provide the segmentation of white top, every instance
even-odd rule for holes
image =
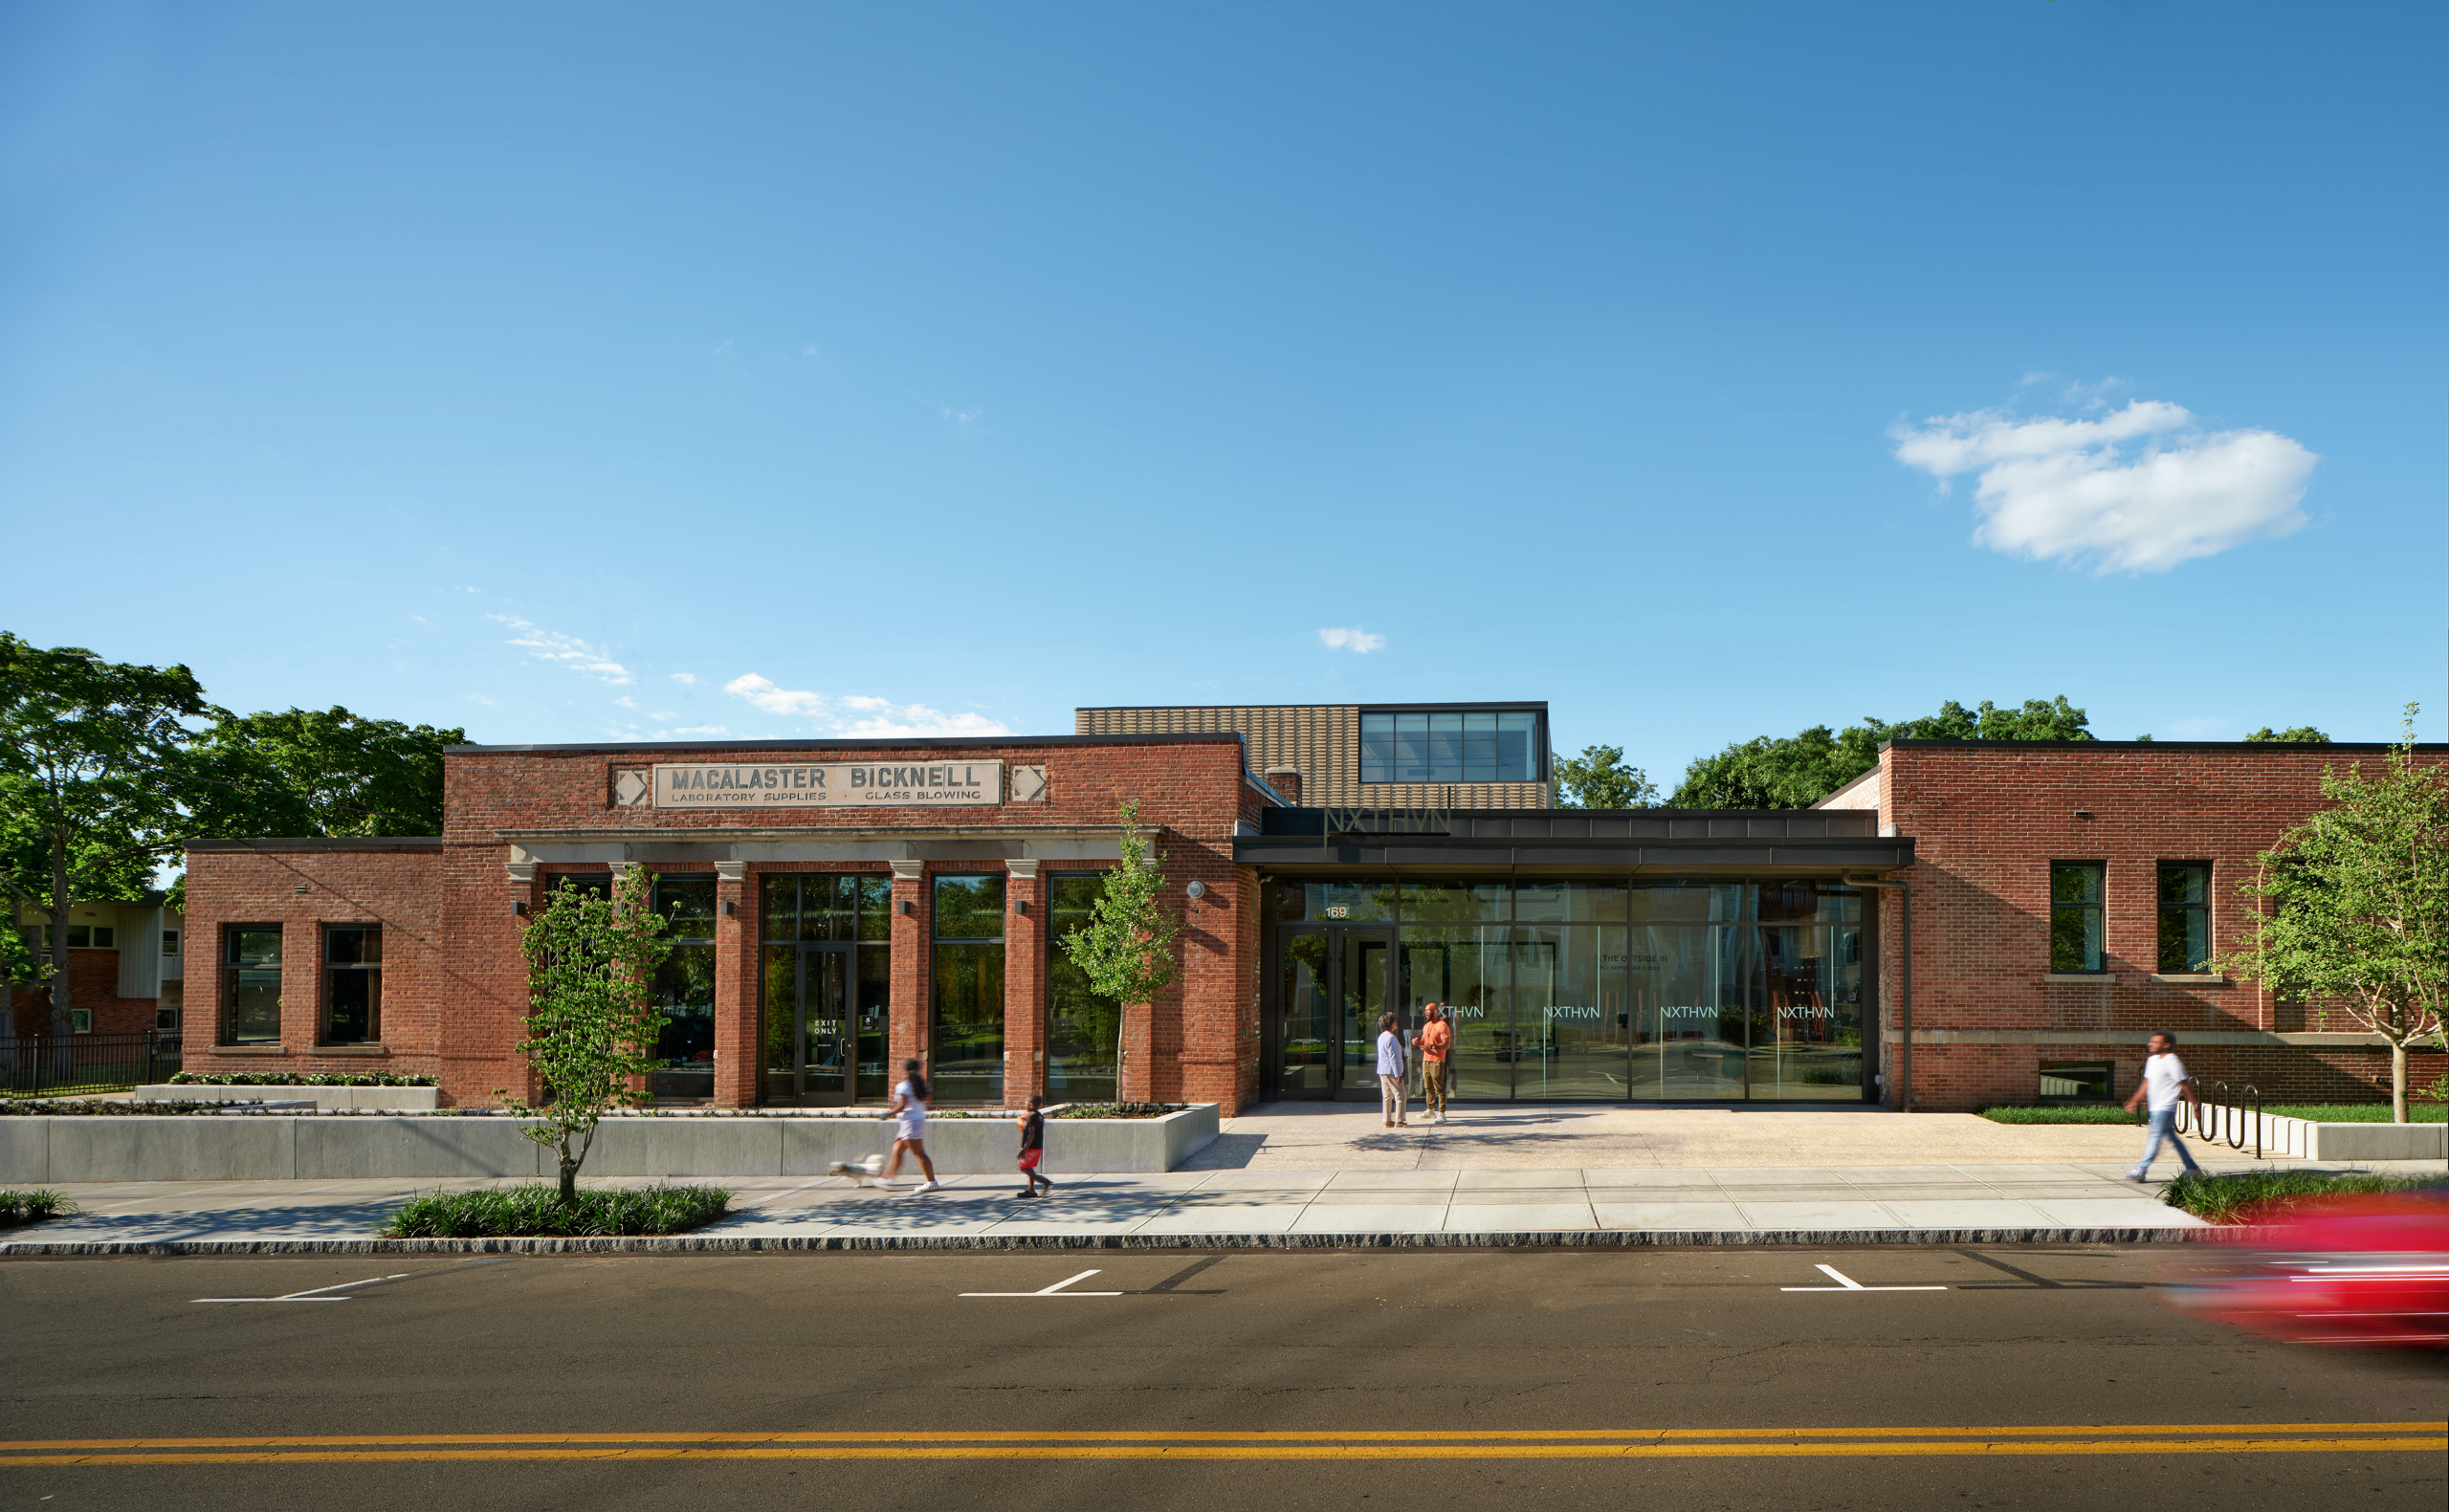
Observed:
[[[1392,1031],[1382,1031],[1378,1038],[1378,1073],[1382,1076],[1401,1076],[1405,1070],[1405,1051],[1401,1038]]]
[[[911,1082],[905,1081],[894,1086],[894,1094],[903,1101],[895,1116],[902,1127],[902,1137],[909,1138],[920,1137],[914,1130],[923,1129],[926,1114],[924,1103],[916,1095]]]
[[[2156,1112],[2173,1109],[2180,1101],[2187,1073],[2177,1055],[2172,1051],[2148,1057],[2144,1073],[2148,1111]]]

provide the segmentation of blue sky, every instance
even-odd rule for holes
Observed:
[[[2384,739],[2410,699],[2444,733],[2443,72],[2449,15],[2438,8],[2007,0],[1977,5],[605,6],[0,6],[0,525],[10,629],[125,660],[187,662],[232,708],[345,705],[506,741],[1069,729],[1075,704],[1547,698],[1560,748],[1608,740],[1661,778],[1732,739],[1987,698],[2070,695],[2107,736],[2233,738],[2265,722]]]

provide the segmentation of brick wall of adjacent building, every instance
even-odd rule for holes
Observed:
[[[2336,1004],[2283,1004],[2249,980],[2214,984],[2158,981],[2157,863],[2211,862],[2214,940],[2221,953],[2237,944],[2251,902],[2238,894],[2259,853],[2324,803],[2319,786],[2324,765],[2381,764],[2386,746],[1900,741],[1884,748],[1878,775],[1837,795],[1853,805],[1875,794],[1882,821],[1915,840],[1915,865],[1899,877],[1912,887],[1913,1104],[1928,1111],[2036,1100],[2040,1062],[2113,1062],[2121,1097],[2134,1085],[2151,1030],[2173,1032],[2188,1068],[2201,1083],[2255,1084],[2267,1099],[2368,1101],[2390,1085],[2388,1050],[2340,1040],[2364,1033]],[[2054,860],[2106,863],[2105,975],[2089,981],[2049,981],[2049,866]],[[1882,982],[1890,1096],[1897,1072],[1899,910],[1883,910]],[[2415,1057],[2417,1085],[2442,1074],[2442,1057],[2429,1050]],[[2422,747],[2419,760],[2449,765],[2449,748]]]
[[[245,1074],[265,1072],[446,1075],[446,1006],[460,956],[442,928],[441,850],[432,840],[264,840],[199,842],[187,852],[187,964],[182,1029],[186,1071]],[[323,926],[370,924],[382,927],[381,1044],[320,1045],[323,1000]],[[224,1042],[230,980],[226,966],[229,926],[276,924],[282,932],[280,1039],[276,1046],[241,1046]]]

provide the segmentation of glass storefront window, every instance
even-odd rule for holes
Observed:
[[[1049,1101],[1109,1101],[1115,1098],[1120,1004],[1092,992],[1085,975],[1060,945],[1062,937],[1087,925],[1103,884],[1102,872],[1048,874],[1048,1028],[1046,1088]]]
[[[1705,921],[1712,917],[1719,889],[1705,885],[1677,883],[1632,887],[1629,898],[1629,909],[1632,922]]]
[[[934,878],[934,931],[932,1013],[933,1089],[938,1102],[1001,1103],[1004,1091],[1004,875],[940,875]]]
[[[1861,929],[1842,925],[1795,928],[1763,928],[1757,931],[1764,1013],[1754,1020],[1750,1047],[1750,1096],[1756,1101],[1861,1101],[1864,1073]]]
[[[1455,882],[1401,883],[1400,893],[1400,913],[1404,923],[1503,923],[1511,917],[1511,889],[1506,883]]]
[[[1424,1021],[1422,1010],[1431,1001],[1443,1005],[1453,1036],[1449,1053],[1449,1093],[1458,1098],[1510,1098],[1511,1064],[1499,1056],[1499,1031],[1511,1028],[1507,932],[1504,929],[1406,927],[1398,935],[1402,970],[1402,1005],[1406,1023],[1416,1026]]]
[[[282,931],[277,924],[227,926],[226,931],[226,975],[223,1043],[275,1043],[280,1040],[280,1008]]]
[[[1397,883],[1384,880],[1358,882],[1337,881],[1279,881],[1277,917],[1280,922],[1385,922],[1396,917]]]
[[[1626,1093],[1628,1012],[1625,978],[1626,938],[1622,928],[1516,929],[1511,941],[1513,983],[1511,1024],[1514,1099],[1622,1099]]]
[[[653,996],[665,1018],[655,1052],[668,1065],[649,1078],[651,1092],[656,1098],[711,1099],[714,1094],[715,877],[704,874],[655,877],[650,905],[667,919],[666,937],[675,945],[656,974]]]
[[[1514,919],[1520,923],[1582,922],[1623,922],[1626,918],[1628,887],[1622,884],[1542,881],[1518,883],[1515,887]]]
[[[1300,1093],[1324,1092],[1331,1088],[1330,1037],[1333,1033],[1328,935],[1321,931],[1280,935],[1279,1002],[1284,1023],[1277,1084],[1283,1091]]]

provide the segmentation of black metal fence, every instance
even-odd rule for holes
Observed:
[[[134,1033],[0,1036],[0,1096],[65,1096],[124,1090],[139,1085],[162,1082],[181,1068],[181,1037],[175,1030]]]

